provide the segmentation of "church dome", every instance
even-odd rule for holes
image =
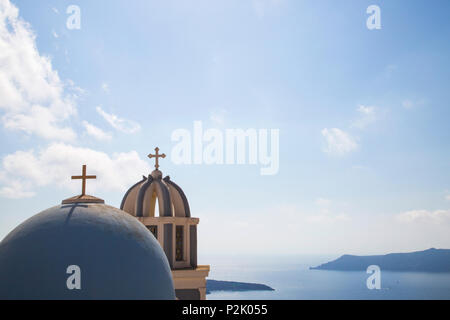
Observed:
[[[13,230],[0,244],[0,299],[175,299],[175,293],[169,264],[164,252],[157,241],[141,222],[119,209],[103,204],[101,199],[85,195],[65,200],[62,204],[46,210],[32,217]],[[78,278],[73,278],[78,269]],[[78,281],[78,287],[72,287]]]
[[[182,189],[167,176],[162,179],[162,172],[156,168],[148,177],[144,176],[142,180],[133,185],[126,193],[122,201],[120,209],[136,217],[155,217],[155,212],[156,201],[158,201],[159,213],[160,217],[191,217],[188,201]]]

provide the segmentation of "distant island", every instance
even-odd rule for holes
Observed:
[[[396,271],[432,272],[450,272],[450,249],[438,249],[432,248],[427,250],[407,253],[394,253],[383,255],[364,256],[344,255],[337,259],[323,264],[316,267],[310,267],[310,269],[317,270],[357,271],[366,270],[369,265],[378,265],[381,270]]]
[[[274,289],[268,286],[263,284],[250,283],[240,282],[226,281],[210,280],[206,280],[206,293],[208,294],[214,291],[274,291]]]

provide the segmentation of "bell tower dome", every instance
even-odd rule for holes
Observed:
[[[200,218],[191,217],[188,200],[182,189],[167,176],[163,178],[163,174],[159,169],[159,158],[165,158],[165,154],[159,154],[159,148],[155,148],[155,154],[148,155],[149,158],[155,158],[155,169],[152,173],[135,184],[127,191],[123,198],[120,209],[135,217],[146,226],[159,242],[165,253],[172,271],[177,299],[206,299],[206,278],[209,273],[209,266],[198,266],[197,261],[197,226]],[[159,210],[155,212],[157,203]]]

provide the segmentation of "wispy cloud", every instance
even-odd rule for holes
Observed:
[[[112,135],[111,134],[106,132],[92,124],[86,121],[83,121],[82,123],[84,127],[87,134],[99,141],[108,141],[112,139]]]
[[[406,109],[411,109],[413,106],[414,105],[412,101],[410,100],[405,100],[402,102],[402,106]]]
[[[118,117],[117,115],[108,113],[103,110],[99,105],[96,109],[99,114],[114,128],[119,131],[125,133],[130,134],[138,132],[141,128],[139,124],[136,122]]]
[[[420,223],[428,223],[432,222],[433,223],[450,222],[450,210],[437,210],[433,211],[425,210],[412,210],[397,215],[396,217],[399,221],[409,223],[417,222]]]
[[[142,174],[151,171],[149,164],[140,158],[136,151],[124,153],[116,153],[111,156],[103,152],[88,148],[76,147],[61,143],[55,143],[37,152],[33,150],[23,151],[18,151],[5,157],[2,163],[2,169],[0,173],[0,179],[3,185],[0,189],[0,195],[10,198],[21,198],[33,196],[37,187],[52,185],[62,186],[76,193],[80,187],[70,179],[70,174],[77,174],[81,169],[81,164],[87,164],[89,172],[97,175],[98,179],[89,183],[89,191],[94,192],[98,190],[112,190],[123,191],[140,178]]]
[[[425,100],[416,100],[406,99],[402,101],[402,107],[406,109],[412,109],[419,106],[423,105],[425,102]]]
[[[65,85],[60,79],[57,72],[53,69],[50,59],[39,54],[35,41],[35,36],[28,23],[19,18],[17,8],[8,1],[0,1],[0,49],[0,59],[2,66],[0,70],[0,110],[3,111],[2,124],[7,129],[20,131],[47,139],[70,141],[76,139],[76,133],[64,123],[76,113],[75,101],[77,96],[75,92],[70,93],[72,88]]]
[[[341,156],[351,152],[357,149],[358,145],[355,139],[349,134],[340,129],[336,128],[327,129],[329,128],[324,128],[321,132],[326,141],[326,147],[322,150],[329,154]]]
[[[330,205],[331,204],[331,200],[330,200],[326,198],[317,198],[315,201],[316,205],[323,207],[326,207]]]
[[[362,105],[358,106],[357,111],[359,115],[357,119],[353,121],[351,127],[355,127],[359,129],[363,129],[377,120],[376,109],[376,107],[372,106],[367,106]]]
[[[35,138],[35,149],[14,152],[3,157],[0,170],[0,196],[18,199],[34,196],[39,187],[52,185],[63,186],[72,189],[74,185],[70,180],[70,173],[76,174],[80,169],[81,164],[88,164],[91,170],[99,176],[98,180],[90,184],[93,192],[97,187],[103,190],[124,190],[144,173],[150,171],[149,165],[134,151],[109,155],[103,152],[79,146],[82,140],[77,138],[76,130],[80,127],[73,124],[78,122],[76,104],[78,97],[85,94],[84,90],[75,86],[72,80],[61,81],[49,58],[41,55],[36,46],[35,35],[28,23],[19,18],[19,10],[8,0],[0,0],[0,59],[1,63],[0,74],[0,101],[1,123],[5,129],[22,132]],[[97,111],[116,129],[129,133],[136,132],[141,126],[131,121],[121,119],[98,108]],[[111,139],[111,135],[87,121],[80,120],[86,134],[98,140],[103,141]],[[77,142],[77,147],[69,144]]]
[[[106,93],[109,93],[110,91],[110,89],[108,83],[104,82],[101,84],[101,86],[102,90]]]
[[[446,191],[445,198],[446,201],[450,201],[450,192],[448,191]]]
[[[0,188],[0,196],[11,199],[18,199],[29,198],[35,196],[35,192],[33,191],[27,191],[25,190],[30,189],[31,185],[28,183],[24,183],[20,181],[17,181],[13,180],[8,182],[8,185],[6,185]]]

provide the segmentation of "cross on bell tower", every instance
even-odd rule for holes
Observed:
[[[159,149],[157,146],[155,149],[155,154],[149,154],[148,156],[151,160],[151,158],[155,158],[155,167],[157,171],[159,167],[159,158],[164,158],[167,156],[163,153],[164,154],[159,154]]]
[[[82,191],[81,195],[83,196],[87,193],[85,193],[86,189],[86,180],[89,179],[96,179],[96,176],[94,175],[86,175],[86,165],[83,165],[82,168],[82,175],[80,176],[72,176],[71,179],[81,179],[82,181]]]

